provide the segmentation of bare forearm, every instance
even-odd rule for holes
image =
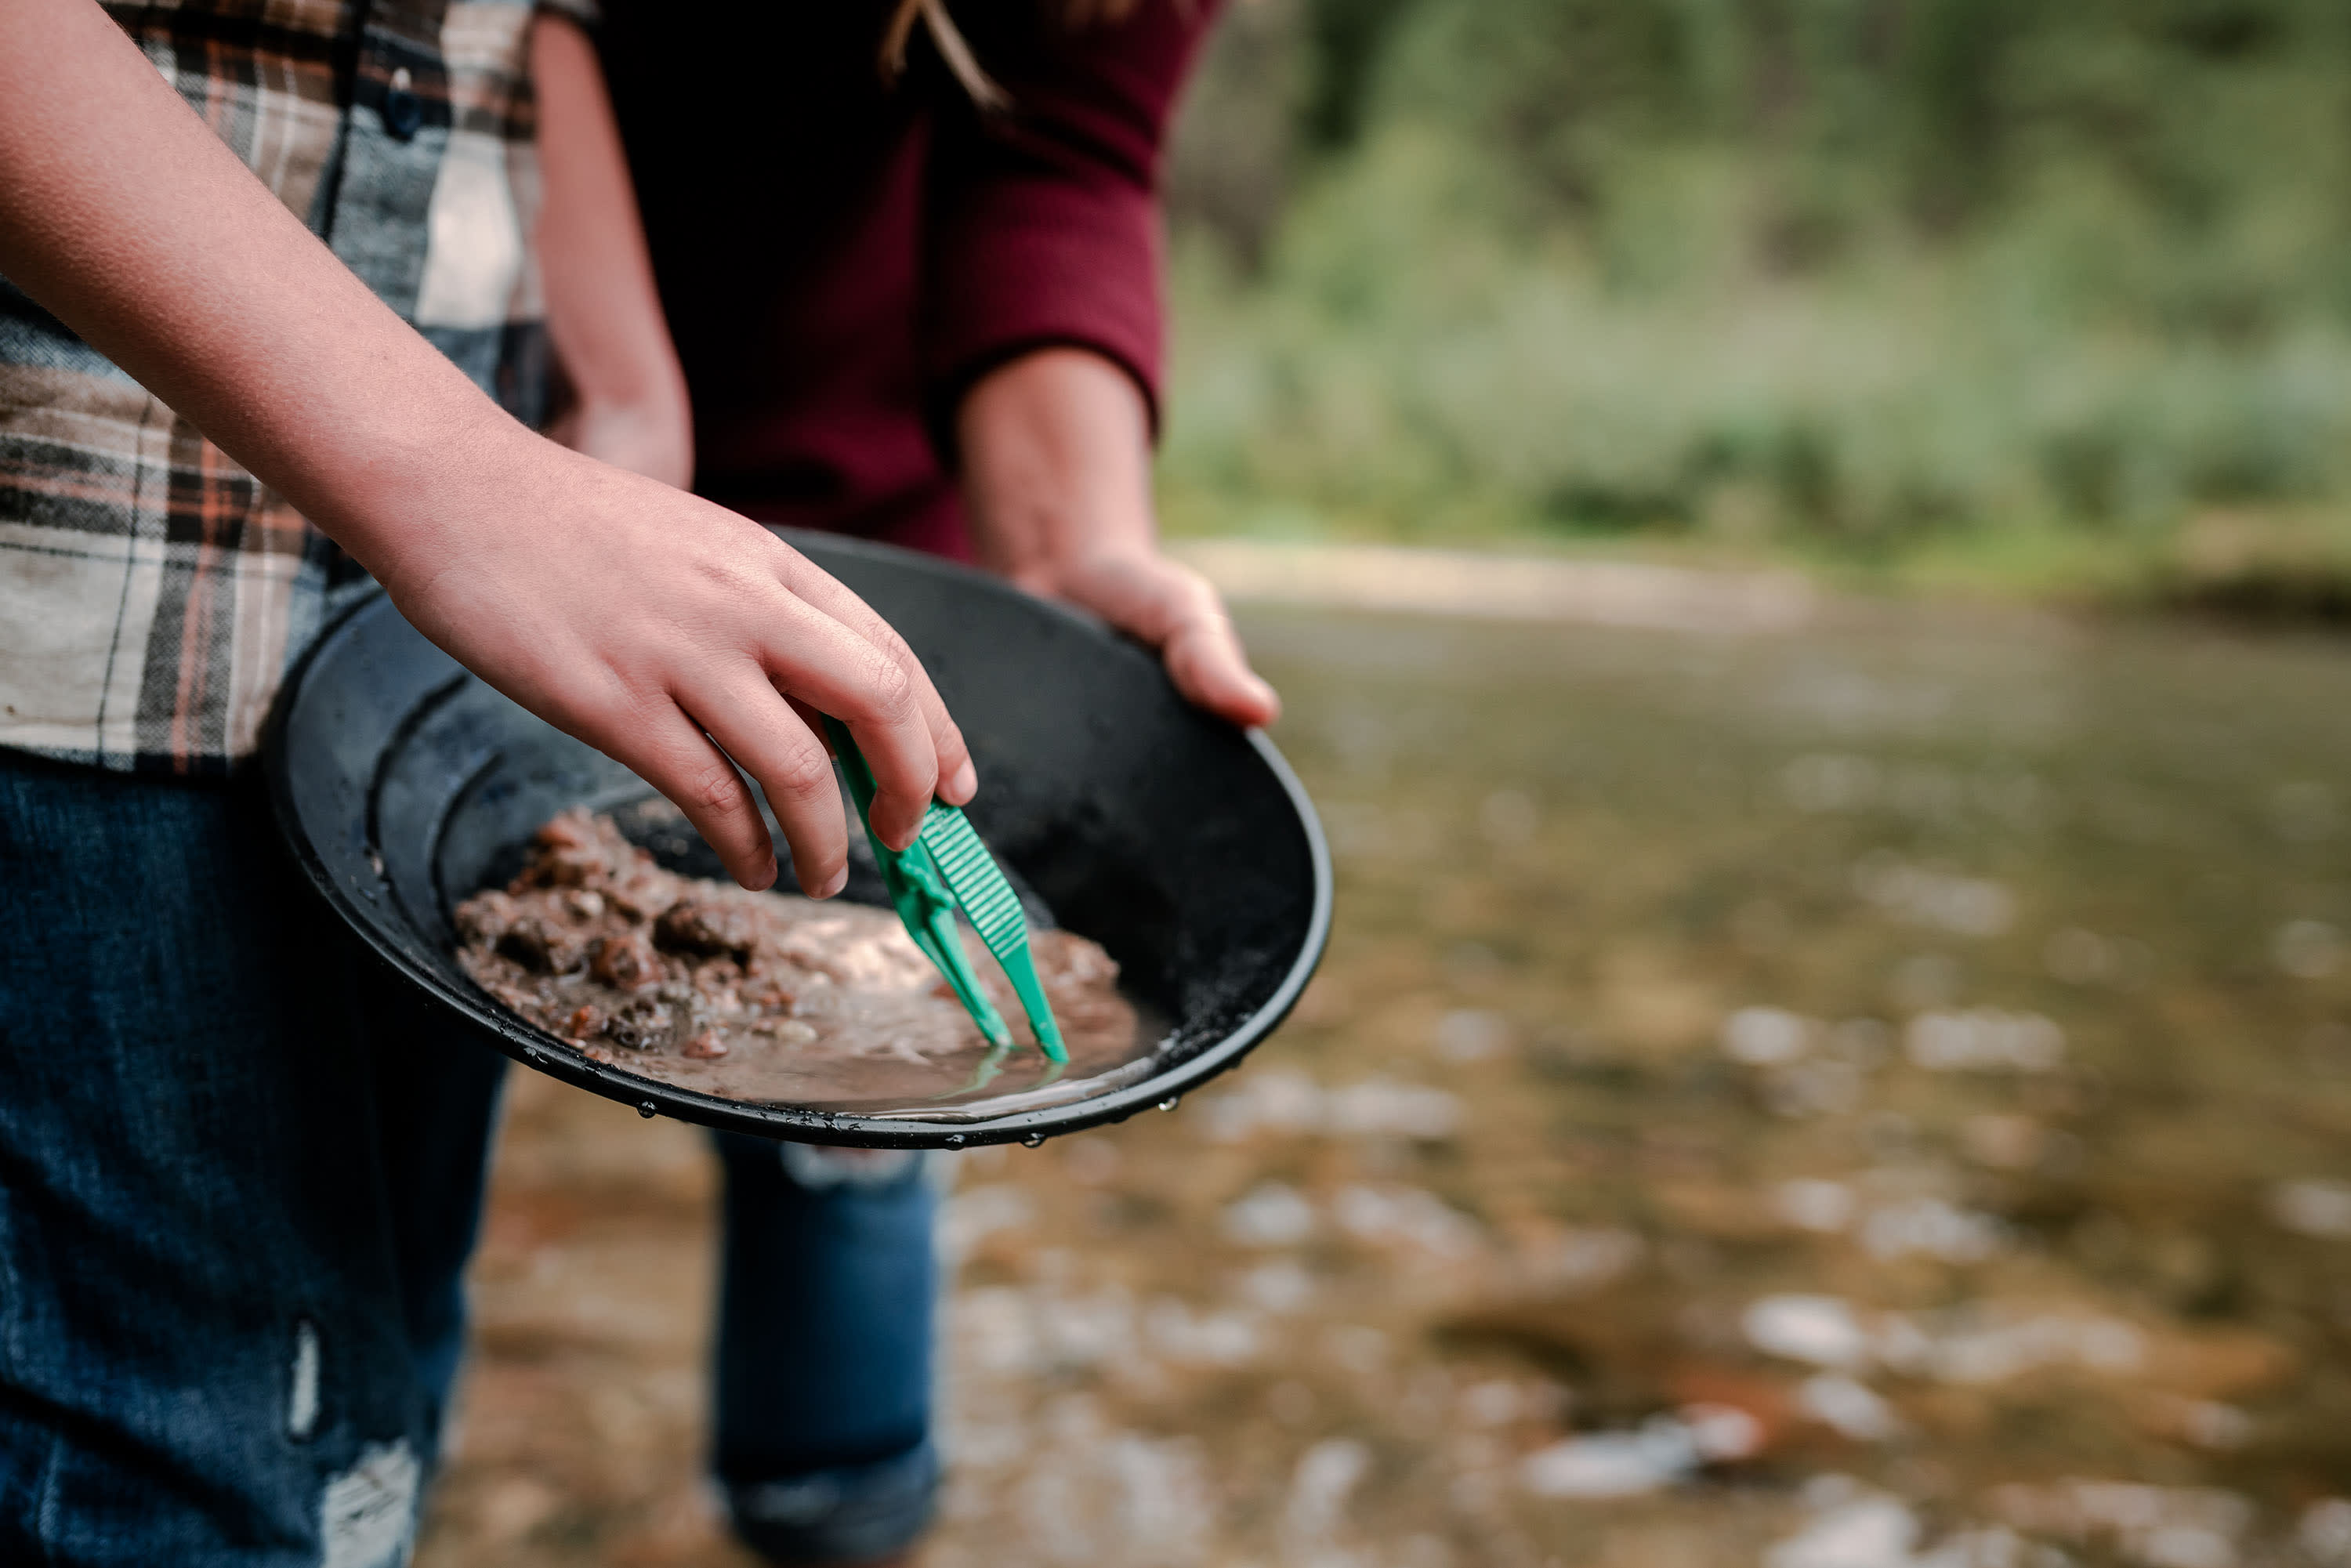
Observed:
[[[958,417],[964,493],[981,562],[1038,593],[1060,594],[1071,566],[1085,557],[1113,553],[1149,555],[1156,547],[1149,486],[1151,452],[1148,413],[1140,391],[1123,371],[1092,351],[1052,348],[1026,355],[982,380],[966,398]]]
[[[543,203],[538,229],[550,337],[575,400],[555,434],[582,450],[681,487],[691,481],[691,434],[685,382],[664,322],[622,143],[594,50],[588,38],[568,20],[547,15],[533,26],[532,64],[539,110]]]
[[[426,522],[416,510],[386,504],[433,476],[526,434],[378,300],[211,133],[117,27],[89,0],[14,0],[0,8],[0,271],[177,410],[380,573],[397,571]]]

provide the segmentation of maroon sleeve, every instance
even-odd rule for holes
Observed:
[[[1171,107],[1219,0],[1140,0],[1123,19],[1071,28],[1047,17],[1061,0],[1011,0],[1008,5],[956,6],[980,61],[1011,96],[1011,109],[988,118],[962,108],[935,121],[925,225],[923,353],[926,413],[935,434],[951,434],[955,406],[971,384],[1004,361],[1038,347],[1061,343],[1092,349],[1125,368],[1145,393],[1155,427],[1162,355],[1161,225],[1157,197],[1161,150]]]

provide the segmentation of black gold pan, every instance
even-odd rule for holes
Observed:
[[[376,954],[443,1004],[454,1027],[476,1029],[517,1061],[645,1112],[780,1139],[866,1146],[953,1147],[1036,1139],[1162,1106],[1238,1061],[1281,1021],[1314,970],[1329,929],[1332,891],[1328,852],[1310,802],[1273,745],[1193,711],[1172,690],[1154,656],[1088,617],[1044,603],[971,570],[863,541],[784,531],[783,537],[869,601],[915,649],[967,736],[984,782],[967,814],[1020,891],[1033,922],[1061,925],[1101,943],[1122,966],[1122,987],[1154,1024],[1133,1061],[1085,1077],[1006,1073],[986,1091],[943,1081],[936,1094],[888,1105],[818,1092],[792,1104],[733,1101],[679,1088],[590,1058],[493,1002],[455,962],[454,905],[513,872],[538,824],[575,803],[610,811],[667,866],[695,875],[718,875],[715,856],[668,812],[633,810],[651,794],[632,774],[496,695],[416,633],[380,595],[362,603],[328,632],[294,675],[274,721],[266,758],[278,819],[296,855],[327,900]],[[846,898],[885,902],[871,862],[854,866]]]

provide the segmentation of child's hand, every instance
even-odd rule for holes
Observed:
[[[848,721],[878,780],[872,825],[888,844],[910,842],[934,790],[953,804],[970,800],[977,783],[963,741],[909,650],[853,595],[750,521],[660,484],[567,451],[517,425],[375,297],[239,162],[103,12],[87,0],[15,0],[0,6],[0,272],[184,415],[372,570],[415,625],[500,690],[638,772],[682,808],[745,885],[766,886],[776,873],[768,832],[722,747],[761,782],[786,831],[804,888],[834,891],[845,877],[846,827],[826,752],[797,703]]]
[[[863,601],[753,522],[675,489],[585,458],[519,430],[453,456],[426,495],[403,494],[401,508],[412,517],[392,557],[371,563],[411,622],[497,689],[635,771],[682,809],[744,886],[766,887],[777,874],[768,834],[729,757],[760,783],[789,841],[799,882],[813,896],[836,893],[846,877],[845,824],[828,751],[806,716],[815,709],[848,722],[877,779],[872,824],[893,848],[911,842],[933,794],[958,805],[974,794],[977,779],[961,736],[912,652]]]

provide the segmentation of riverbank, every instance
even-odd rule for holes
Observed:
[[[1280,509],[1214,507],[1199,497],[1175,497],[1167,507],[1171,547],[1237,601],[1672,628],[1800,623],[1820,594],[1970,601],[2118,615],[2175,615],[2252,625],[2351,627],[2351,517],[2315,511],[2213,511],[2158,535],[2022,526],[1957,532],[1874,556],[1704,537],[1578,537],[1533,527],[1470,528],[1458,537],[1420,538]]]

